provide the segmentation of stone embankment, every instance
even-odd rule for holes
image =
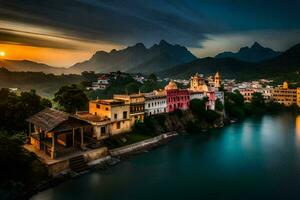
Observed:
[[[168,141],[169,140],[173,137],[179,135],[175,132],[168,132],[152,138],[136,143],[122,147],[115,149],[110,150],[109,152],[112,157],[119,157],[125,155],[131,154],[149,149]]]

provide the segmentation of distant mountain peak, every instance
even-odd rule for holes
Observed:
[[[252,46],[250,47],[253,48],[265,48],[257,42],[254,42]]]
[[[254,42],[252,46],[251,47],[245,46],[246,47],[241,47],[239,51],[235,53],[231,52],[224,52],[219,54],[214,57],[217,58],[233,58],[244,61],[251,62],[258,62],[271,59],[275,57],[280,55],[282,53],[273,50],[270,48],[268,48],[264,47],[257,42]]]
[[[145,45],[142,43],[137,43],[133,46],[131,47],[140,48],[146,49]]]
[[[159,44],[160,46],[165,45],[171,45],[171,44],[167,42],[163,39],[159,42]]]
[[[105,53],[100,51],[94,54],[92,58],[86,61],[82,62],[76,64],[71,67],[75,72],[90,71],[92,70],[96,72],[125,71],[123,72],[139,72],[144,73],[157,72],[179,64],[182,64],[197,59],[190,51],[183,46],[168,43],[168,42],[162,39],[159,43],[154,44],[152,47],[148,48],[147,49],[143,43],[136,43],[135,45],[119,50],[113,50],[109,53]]]

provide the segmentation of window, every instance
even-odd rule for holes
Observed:
[[[107,106],[105,109],[107,112],[109,110]]]
[[[124,111],[123,114],[123,119],[126,119],[127,117],[127,111]]]
[[[96,105],[97,109],[100,109],[100,104],[98,104]]]
[[[114,118],[117,119],[117,114],[114,114]]]
[[[117,129],[120,129],[121,127],[121,123],[119,122],[117,122]]]
[[[97,112],[95,112],[95,116],[97,116]]]
[[[101,127],[101,134],[105,134],[106,132],[106,127],[104,126],[105,127]]]

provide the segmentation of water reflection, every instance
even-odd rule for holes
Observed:
[[[296,130],[295,129],[296,135],[296,137],[297,145],[300,146],[300,116],[299,114],[296,118],[296,124],[295,128]]]

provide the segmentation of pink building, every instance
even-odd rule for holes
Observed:
[[[208,91],[210,92],[206,92],[206,94],[208,98],[208,102],[206,104],[206,109],[209,110],[215,110],[215,102],[217,98],[216,99],[216,95],[214,91]]]
[[[168,85],[165,88],[167,99],[167,112],[172,112],[177,109],[181,109],[184,110],[188,109],[190,100],[189,91],[186,89],[178,89],[176,83],[172,81],[170,81]]]

